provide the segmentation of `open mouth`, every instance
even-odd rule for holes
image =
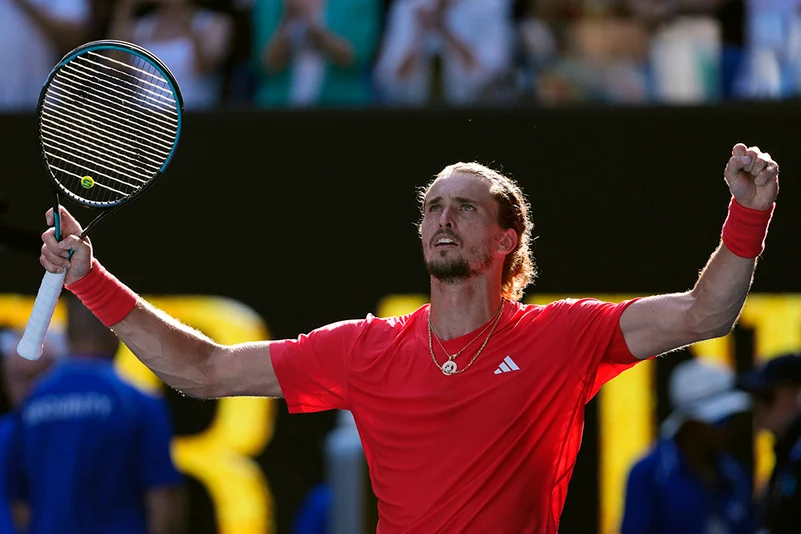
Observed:
[[[436,240],[434,245],[436,249],[442,249],[454,247],[458,246],[454,239],[447,237],[441,237]]]

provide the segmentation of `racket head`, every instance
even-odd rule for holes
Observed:
[[[109,209],[133,200],[147,190],[166,169],[175,154],[183,122],[183,98],[175,77],[161,60],[149,51],[132,43],[116,40],[101,40],[87,43],[66,54],[50,73],[41,91],[37,108],[39,142],[38,147],[45,174],[57,194],[90,208]]]

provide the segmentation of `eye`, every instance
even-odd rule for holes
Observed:
[[[463,204],[461,207],[462,210],[467,211],[475,211],[475,207],[471,204]]]
[[[429,208],[429,212],[435,211],[439,211],[442,209],[440,204],[431,204]]]

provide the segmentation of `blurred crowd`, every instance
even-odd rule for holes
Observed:
[[[130,40],[151,50],[171,68],[184,91],[188,109],[235,107],[497,106],[527,104],[544,106],[585,102],[624,104],[661,103],[695,104],[726,100],[794,98],[801,90],[801,0],[0,0],[0,111],[32,109],[47,72],[64,53],[86,41],[105,38]]]

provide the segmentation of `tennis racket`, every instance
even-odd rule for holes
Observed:
[[[54,223],[57,240],[61,239],[60,203],[62,197],[100,212],[83,231],[82,238],[118,209],[141,195],[165,170],[175,153],[182,125],[183,101],[178,84],[164,63],[147,50],[124,41],[104,40],[85,44],[68,53],[50,73],[41,91],[37,109],[40,158],[54,193]],[[41,357],[43,341],[61,292],[66,274],[46,272],[39,289],[26,329],[17,349],[19,355],[32,361]]]

